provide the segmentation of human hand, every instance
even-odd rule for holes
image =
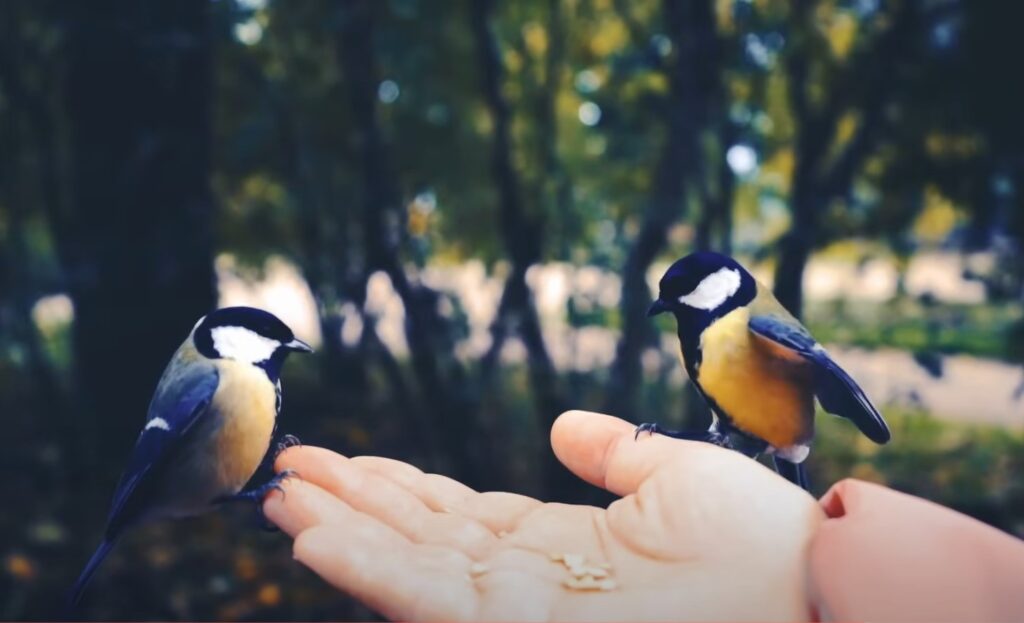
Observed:
[[[338,589],[347,592],[388,618],[407,620],[790,620],[808,620],[811,616],[806,588],[806,554],[810,540],[825,515],[812,497],[763,466],[735,452],[702,443],[676,440],[660,436],[633,438],[634,425],[620,419],[593,413],[575,411],[562,414],[551,430],[552,445],[558,458],[582,479],[622,496],[607,508],[549,503],[511,493],[475,491],[447,477],[424,473],[410,465],[381,457],[344,457],[327,450],[308,446],[291,448],[278,457],[277,470],[294,469],[302,476],[285,483],[286,494],[272,493],[264,503],[265,515],[293,538],[296,558]],[[605,591],[584,591],[564,587],[570,571],[551,554],[582,554],[589,563],[609,563],[616,588]]]

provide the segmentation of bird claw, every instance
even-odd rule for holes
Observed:
[[[662,431],[656,423],[645,422],[638,425],[635,430],[634,440],[637,440],[642,433],[647,433],[652,436]]]
[[[666,429],[655,423],[642,423],[636,427],[635,432],[634,439],[637,440],[642,433],[647,433],[651,435],[658,434],[676,439],[703,442],[708,443],[722,447],[732,449],[732,445],[727,436],[715,431],[675,431]]]
[[[289,469],[285,469],[278,473],[266,483],[252,492],[259,496],[259,501],[273,490],[279,491],[282,495],[282,499],[286,494],[285,490],[280,484],[289,478],[299,476],[295,470]]]
[[[273,459],[276,460],[279,455],[289,448],[302,445],[302,444],[298,437],[290,434],[285,434],[275,446],[275,450],[273,455]]]
[[[221,502],[246,501],[253,502],[256,506],[258,518],[262,525],[263,529],[272,532],[278,531],[277,527],[268,521],[264,513],[263,506],[264,498],[272,491],[279,491],[284,499],[286,493],[281,483],[292,477],[300,477],[297,472],[289,468],[276,474],[264,484],[248,491],[243,491],[231,496],[227,496],[217,501]]]

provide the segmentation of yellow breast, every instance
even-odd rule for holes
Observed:
[[[814,401],[808,367],[796,360],[780,358],[753,336],[748,327],[749,311],[740,307],[719,319],[704,331],[701,337],[702,360],[698,370],[698,380],[705,393],[716,402],[735,427],[780,449],[808,442],[813,435]]]
[[[274,430],[276,415],[276,401],[274,387],[263,371],[250,365],[227,360],[219,360],[220,383],[211,406],[218,411],[223,423],[216,436],[215,449],[220,480],[225,489],[238,491],[252,477],[268,450]]]

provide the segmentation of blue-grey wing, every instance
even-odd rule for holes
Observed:
[[[887,424],[856,382],[837,364],[829,356],[802,325],[794,319],[774,314],[751,315],[749,327],[752,332],[798,355],[813,366],[814,391],[824,411],[850,419],[871,441],[882,444],[888,442],[891,436]]]
[[[148,485],[166,462],[174,456],[187,433],[206,411],[218,386],[219,376],[216,367],[204,360],[194,360],[186,364],[169,366],[162,377],[149,408],[146,424],[135,445],[115,493],[108,521],[108,535],[119,532],[124,525],[130,523],[146,510],[150,502],[147,498]]]

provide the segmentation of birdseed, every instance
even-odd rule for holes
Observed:
[[[617,583],[611,579],[598,580],[590,576],[578,578],[568,578],[563,581],[563,586],[572,590],[589,591],[610,591],[617,588]]]
[[[578,554],[563,554],[563,563],[572,570],[573,569],[581,569],[585,562],[585,556]]]
[[[483,563],[476,562],[472,564],[469,569],[470,576],[478,576],[488,572],[490,570],[489,566]]]
[[[566,553],[562,554],[550,552],[549,557],[554,562],[561,562],[573,577],[563,580],[563,586],[575,590],[591,591],[595,590],[606,591],[614,590],[617,586],[615,580],[609,577],[611,572],[611,565],[607,562],[588,564],[585,555]]]

